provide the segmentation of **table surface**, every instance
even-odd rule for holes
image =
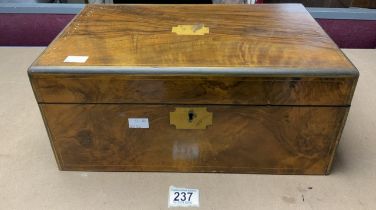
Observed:
[[[376,103],[376,68],[376,49],[364,50],[346,49],[345,53],[360,71],[360,77],[344,132],[339,146],[331,175],[327,176],[304,176],[240,174],[170,173],[110,172],[66,172],[58,170],[40,114],[26,72],[28,67],[44,48],[38,47],[0,47],[0,189],[0,209],[158,209],[167,209],[167,198],[169,185],[200,189],[200,209],[358,209],[376,209],[376,114],[374,110]]]

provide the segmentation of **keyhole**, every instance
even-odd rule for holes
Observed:
[[[189,122],[192,122],[195,116],[194,112],[193,111],[189,111],[188,114],[188,118]]]

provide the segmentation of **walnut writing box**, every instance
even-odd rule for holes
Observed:
[[[268,5],[89,5],[84,8],[32,65],[28,71],[32,86],[47,129],[58,165],[61,170],[110,171],[158,171],[292,174],[328,174],[330,169],[351,102],[359,73],[355,68],[309,14],[304,7],[298,4]]]

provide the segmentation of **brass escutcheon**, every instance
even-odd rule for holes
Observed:
[[[213,113],[209,112],[208,112],[206,107],[177,107],[174,112],[170,112],[170,123],[171,125],[175,125],[176,129],[206,129],[208,125],[212,125],[212,123]]]

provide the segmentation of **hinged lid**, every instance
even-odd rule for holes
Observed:
[[[296,75],[308,74],[331,75],[342,74],[349,75],[357,73],[353,66],[314,20],[301,4],[274,4],[272,5],[105,5],[88,5],[46,50],[31,67],[31,71],[72,72],[112,72],[165,74],[163,73],[206,74],[283,74]],[[69,59],[69,56],[82,56],[75,59]]]
[[[296,4],[271,5],[87,5],[32,65],[28,71],[39,103],[125,103],[212,104],[283,105],[332,105],[337,106],[350,104],[358,73],[354,67],[309,14],[302,5]]]

